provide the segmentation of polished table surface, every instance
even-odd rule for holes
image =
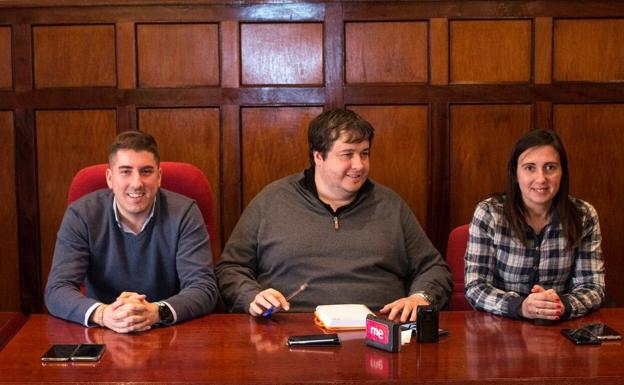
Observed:
[[[341,333],[342,346],[292,349],[285,346],[288,335],[317,334],[321,331],[313,324],[313,314],[274,314],[271,320],[256,320],[246,315],[214,314],[174,326],[131,335],[122,335],[99,328],[87,328],[44,315],[31,315],[25,324],[0,353],[0,383],[101,383],[218,384],[341,383],[447,383],[482,384],[486,383],[541,384],[624,384],[624,351],[622,342],[611,342],[596,346],[576,346],[560,335],[560,328],[575,327],[592,322],[605,322],[620,332],[624,332],[624,309],[601,309],[584,318],[547,326],[506,319],[479,312],[441,312],[440,325],[451,333],[436,344],[418,344],[414,339],[398,353],[391,353],[364,346],[363,331]],[[100,362],[45,364],[39,358],[54,343],[104,343],[108,348]]]
[[[5,346],[12,337],[20,328],[24,323],[26,321],[27,317],[20,313],[14,312],[0,312],[0,351]]]

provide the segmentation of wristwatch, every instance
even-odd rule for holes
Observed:
[[[163,324],[165,325],[172,324],[174,320],[173,314],[169,306],[163,302],[157,302],[159,316],[160,322],[159,320],[158,324]]]
[[[434,298],[429,294],[423,291],[418,291],[414,293],[413,294],[421,297],[427,301],[428,301],[430,305],[434,305]]]

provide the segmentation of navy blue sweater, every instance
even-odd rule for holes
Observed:
[[[112,190],[100,190],[87,195],[73,203],[67,210],[59,230],[52,264],[46,288],[45,299],[49,312],[58,317],[83,324],[88,309],[97,302],[112,303],[121,292],[130,291],[145,294],[150,302],[165,300],[173,307],[179,321],[195,317],[212,311],[217,299],[217,285],[211,262],[212,258],[208,236],[200,211],[194,201],[181,195],[161,189],[158,193],[153,217],[140,234],[136,235],[124,232],[119,228],[114,215]],[[84,282],[87,295],[80,294],[79,285]]]

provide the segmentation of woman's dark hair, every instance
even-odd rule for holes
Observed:
[[[520,155],[530,148],[542,146],[551,146],[557,151],[559,155],[562,174],[559,189],[553,199],[551,207],[551,213],[556,213],[561,223],[566,240],[566,249],[571,250],[579,245],[582,234],[582,228],[581,221],[582,213],[576,206],[569,197],[569,176],[567,155],[564,147],[559,137],[553,130],[536,129],[528,132],[518,140],[513,149],[508,164],[508,170],[504,213],[511,226],[513,234],[521,240],[523,244],[527,245],[526,233],[525,229],[527,225],[525,217],[527,213],[518,182],[517,175],[518,159]]]

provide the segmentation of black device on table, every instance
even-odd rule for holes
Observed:
[[[46,362],[82,361],[98,361],[101,357],[105,349],[105,345],[101,344],[56,344],[51,346],[49,350],[42,356],[41,361]]]

